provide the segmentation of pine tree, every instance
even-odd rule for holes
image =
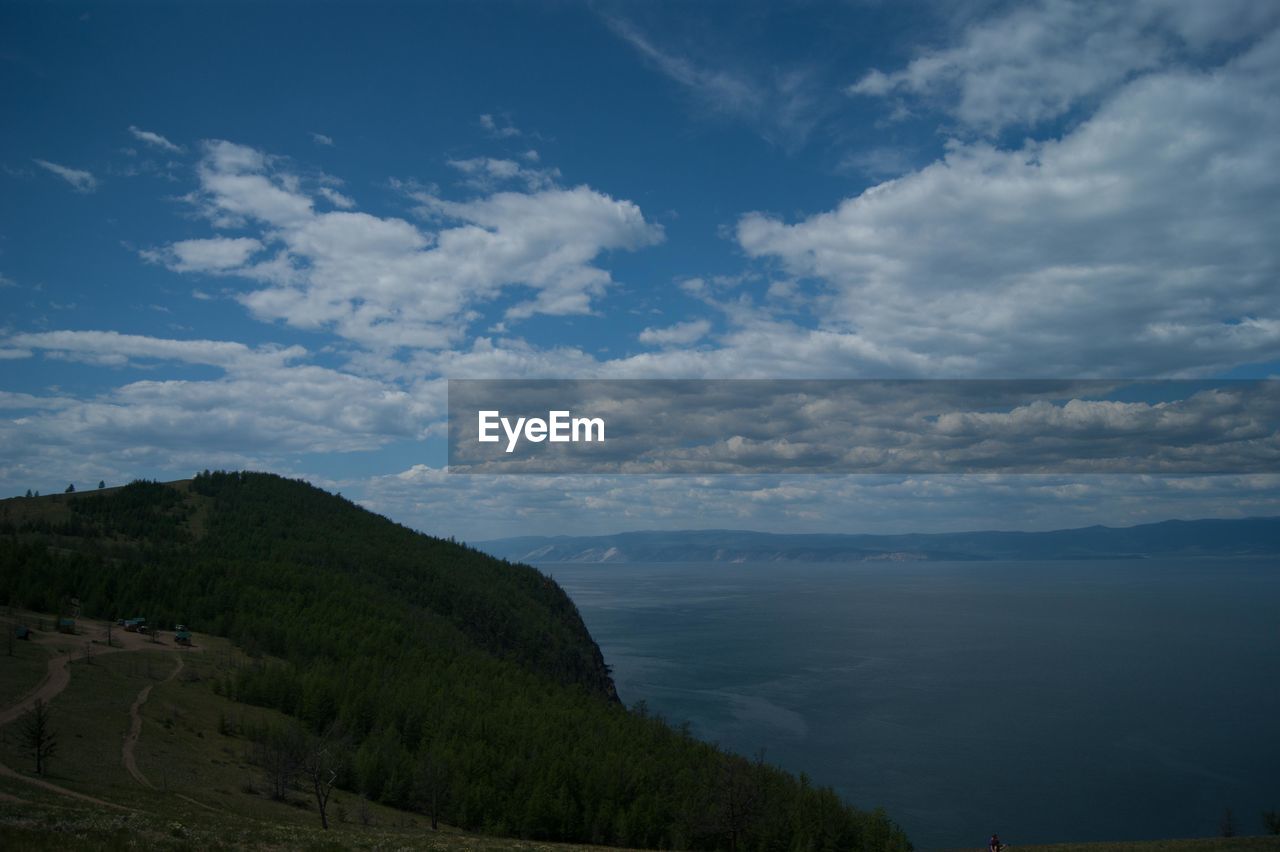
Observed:
[[[41,699],[37,699],[22,731],[23,743],[35,758],[37,775],[44,774],[49,759],[56,753],[57,747],[56,736],[50,727],[50,712],[47,704]]]

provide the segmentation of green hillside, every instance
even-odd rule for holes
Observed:
[[[324,741],[336,775],[338,799],[436,816],[444,824],[493,835],[614,845],[708,849],[902,849],[907,840],[883,814],[850,809],[832,793],[757,762],[724,753],[659,720],[628,711],[618,703],[606,665],[568,596],[534,568],[500,561],[464,546],[413,532],[309,485],[265,474],[207,473],[183,484],[139,483],[105,492],[0,501],[0,595],[13,607],[65,615],[77,599],[83,615],[110,619],[140,616],[168,631],[182,623],[203,634],[227,637],[238,648],[201,675],[209,696],[250,713],[247,724],[229,722],[225,711],[187,738],[194,749],[209,736],[235,739],[257,769],[291,743]],[[226,777],[216,783],[219,797],[262,797],[264,790],[238,791]],[[139,792],[126,774],[117,780],[132,802]],[[100,757],[121,774],[119,750]],[[105,660],[114,666],[136,655],[114,654]],[[7,668],[16,683],[34,672]],[[105,775],[92,783],[113,787]]]

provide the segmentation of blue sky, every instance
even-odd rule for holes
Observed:
[[[447,378],[1271,377],[1280,361],[1280,95],[1280,7],[1264,2],[1046,0],[1036,3],[849,3],[5,4],[0,10],[0,401],[0,490],[9,495],[247,466],[307,478],[417,528],[464,537],[676,527],[873,531],[1055,526],[1278,512],[1278,480],[1271,474],[1225,477],[463,477],[444,474],[444,383]]]

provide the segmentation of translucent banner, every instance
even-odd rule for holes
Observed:
[[[646,474],[829,473],[1236,473],[1280,471],[1280,381],[1267,380],[449,380],[448,470],[468,474],[571,473]]]

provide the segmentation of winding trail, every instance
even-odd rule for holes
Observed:
[[[23,716],[33,708],[37,700],[42,700],[47,704],[69,684],[70,676],[67,666],[70,659],[70,654],[58,653],[49,659],[45,676],[38,685],[24,696],[15,704],[0,712],[0,726],[5,725]]]
[[[63,641],[53,635],[47,643],[55,653],[48,661],[46,674],[39,684],[16,702],[0,711],[0,726],[7,725],[29,712],[39,699],[48,704],[70,684],[70,673],[68,665],[80,648],[80,640]],[[40,778],[22,774],[0,762],[0,777],[8,778],[55,793],[110,808],[131,812],[135,809],[69,789]],[[133,745],[140,734],[141,720],[139,712],[151,689],[149,684],[142,691],[130,711],[132,725],[122,750],[122,758],[131,775],[146,787],[155,789],[138,771],[133,761]],[[91,656],[124,651],[156,650],[156,644],[145,640],[135,634],[113,631],[113,646],[92,645]],[[176,676],[183,668],[182,652],[178,652],[178,666],[165,682]],[[204,807],[209,806],[187,799]]]
[[[75,798],[95,804],[125,811],[132,812],[134,809],[115,803],[77,792],[41,779],[23,775],[13,770],[4,764],[0,764],[0,776],[20,781],[62,795]]]
[[[131,726],[123,741],[122,748],[122,764],[131,776],[142,785],[152,790],[157,789],[137,768],[134,750],[141,733],[142,722],[141,709],[149,697],[153,684],[148,684],[140,692],[130,709]],[[162,683],[170,681],[180,673],[185,665],[180,653],[177,657],[177,665],[174,670]]]

